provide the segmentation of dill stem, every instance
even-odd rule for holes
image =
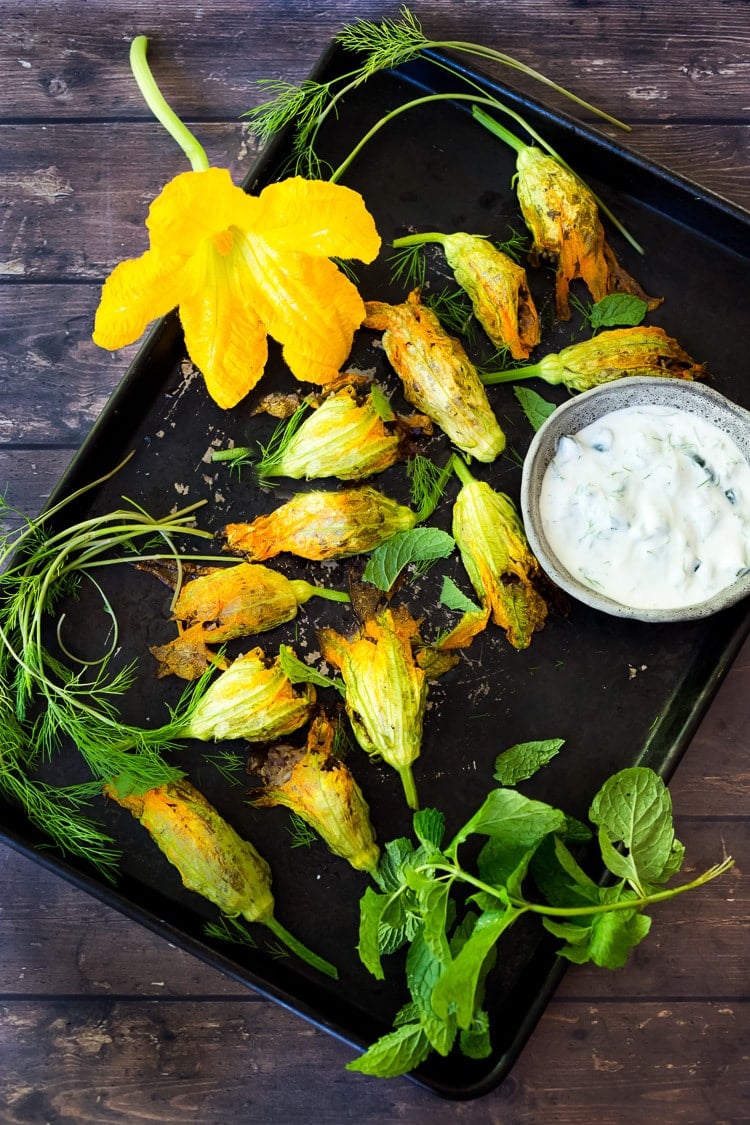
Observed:
[[[626,131],[630,131],[631,127],[617,118],[600,109],[530,66],[504,53],[492,48],[470,42],[430,40],[428,45],[431,49],[440,50],[446,49],[470,54],[475,57],[499,63],[511,69],[519,71],[569,99],[581,108]]]

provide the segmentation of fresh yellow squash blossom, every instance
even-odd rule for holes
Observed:
[[[365,317],[365,307],[356,287],[329,258],[375,260],[381,239],[360,194],[341,185],[295,177],[269,185],[255,197],[234,184],[227,169],[208,168],[176,175],[152,203],[146,223],[151,245],[141,257],[118,264],[105,282],[95,320],[93,340],[105,349],[116,349],[136,341],[151,321],[178,307],[189,358],[203,374],[210,394],[222,409],[236,405],[258,382],[266,365],[268,335],[282,345],[284,359],[297,379],[323,384],[335,379],[349,354],[354,332]]]

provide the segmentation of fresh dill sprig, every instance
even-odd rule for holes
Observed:
[[[444,290],[438,293],[427,293],[422,302],[433,311],[447,332],[465,337],[471,344],[476,339],[476,320],[473,308],[464,290],[460,288],[450,290]]]
[[[393,281],[401,284],[411,289],[416,287],[422,289],[426,286],[427,269],[423,244],[411,243],[394,247],[396,252],[389,256],[388,261],[391,266],[391,277]]]
[[[287,126],[293,126],[294,171],[311,176],[320,176],[322,164],[314,152],[319,131],[328,118],[337,114],[340,101],[376,73],[407,63],[427,52],[447,50],[459,54],[465,54],[521,72],[570,99],[580,108],[624,129],[628,126],[569,91],[540,72],[506,53],[473,42],[433,39],[425,34],[418,19],[404,5],[398,18],[379,21],[361,20],[343,28],[336,39],[345,49],[362,57],[359,66],[324,83],[309,79],[297,86],[278,80],[262,80],[262,88],[272,93],[272,97],[245,113],[262,142],[266,142]],[[480,91],[483,104],[508,111],[498,99],[488,97],[484,89],[461,74],[449,63],[437,63]],[[335,181],[344,172],[341,165],[330,177]],[[426,100],[440,100],[441,94],[410,104],[421,104]],[[391,114],[380,123],[390,120]]]
[[[182,772],[163,758],[164,753],[176,747],[205,686],[200,682],[186,691],[164,725],[149,730],[123,722],[117,703],[133,684],[133,667],[112,669],[113,645],[109,643],[101,659],[71,661],[67,643],[61,646],[62,657],[49,650],[47,636],[62,597],[76,594],[84,577],[92,581],[95,590],[103,590],[91,574],[100,568],[149,558],[170,559],[180,568],[184,558],[175,544],[176,535],[213,539],[212,534],[194,527],[195,504],[157,520],[134,505],[58,527],[63,509],[114,474],[110,473],[55,504],[34,520],[23,518],[21,526],[0,538],[0,746],[0,790],[23,806],[30,820],[65,850],[88,859],[106,873],[113,863],[112,841],[78,811],[84,798],[100,791],[102,782],[119,773],[132,791],[141,791],[182,776]],[[94,780],[84,789],[57,788],[31,776],[69,740],[76,748]],[[160,545],[159,555],[138,553],[143,543]],[[113,608],[105,598],[104,606],[116,635],[117,625]]]
[[[237,918],[222,914],[218,921],[206,923],[203,928],[204,934],[211,938],[235,944],[247,946],[253,948],[257,948],[257,943],[241,921]]]
[[[244,768],[244,760],[240,754],[228,750],[217,753],[204,755],[204,760],[215,768],[226,782],[232,785],[239,784],[238,772]]]
[[[278,475],[278,468],[290,443],[308,414],[310,408],[308,402],[302,402],[288,419],[282,420],[275,428],[267,444],[259,447],[260,451],[260,458],[256,461],[255,468],[256,477],[260,480]]]
[[[446,485],[454,471],[454,455],[451,456],[445,466],[441,468],[425,456],[418,454],[409,460],[407,467],[410,484],[412,503],[417,510],[419,523],[429,518],[434,511],[445,490]]]
[[[290,812],[288,829],[291,839],[291,848],[311,847],[318,839],[317,835],[307,822],[296,812]]]
[[[528,232],[519,232],[512,228],[507,240],[495,241],[496,248],[518,263],[528,254],[531,244],[531,240]]]
[[[23,807],[31,825],[43,833],[63,854],[82,859],[96,867],[108,881],[113,878],[120,854],[114,840],[94,821],[81,811],[94,793],[89,785],[54,787],[30,775],[25,735],[13,712],[12,700],[4,685],[0,684],[0,724],[3,736],[3,744],[0,756],[0,792],[5,799]]]

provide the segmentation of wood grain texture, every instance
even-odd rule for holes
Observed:
[[[204,1125],[375,1122],[562,1123],[728,1125],[747,1120],[750,1095],[750,813],[750,641],[738,657],[670,784],[681,838],[695,871],[730,851],[738,862],[727,878],[656,912],[653,932],[619,973],[572,967],[507,1081],[479,1102],[443,1103],[404,1078],[384,1083],[344,1071],[352,1050],[164,941],[7,847],[0,847],[0,1123],[7,1124],[153,1122]],[[241,114],[262,99],[261,78],[303,79],[341,25],[353,19],[396,16],[401,0],[210,0],[130,0],[0,0],[0,476],[12,504],[35,515],[118,383],[137,345],[110,356],[89,339],[100,283],[115,263],[144,249],[147,203],[185,161],[145,108],[127,67],[127,44],[135,33],[150,36],[150,59],[175,109],[198,132],[212,162],[243,178],[259,149]],[[635,4],[627,0],[417,0],[410,6],[434,38],[477,40],[515,55],[635,126],[624,145],[750,210],[750,6],[743,0]],[[539,97],[539,88],[498,69],[496,76]],[[542,100],[568,110],[550,91]]]

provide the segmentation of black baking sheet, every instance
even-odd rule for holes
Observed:
[[[523,789],[582,818],[596,789],[614,771],[640,762],[669,778],[749,629],[746,603],[711,619],[662,627],[612,618],[575,603],[566,612],[556,611],[525,653],[512,650],[501,631],[491,626],[431,692],[422,753],[414,769],[421,805],[442,808],[450,836],[491,789],[494,756],[514,743],[555,736],[567,740],[563,753]],[[123,845],[122,876],[114,890],[78,863],[58,860],[16,807],[0,805],[5,841],[171,940],[354,1045],[365,1045],[391,1029],[393,1016],[405,999],[401,957],[386,959],[388,980],[378,983],[365,972],[356,955],[359,900],[367,881],[317,843],[308,849],[291,848],[286,811],[248,808],[244,785],[231,787],[208,759],[215,748],[189,744],[179,758],[196,784],[272,864],[278,919],[340,969],[337,984],[290,958],[271,956],[258,930],[257,951],[210,942],[202,932],[214,909],[189,892],[130,815],[111,803],[97,802],[96,813]],[[745,380],[750,242],[750,217],[731,205],[631,154],[603,135],[490,82],[488,86],[524,115],[597,190],[647,249],[642,258],[610,227],[608,237],[621,261],[664,305],[650,316],[711,371],[713,386],[750,407]],[[136,455],[114,478],[67,511],[66,519],[111,509],[128,497],[157,517],[200,498],[210,501],[197,518],[209,530],[268,511],[304,485],[282,482],[272,492],[257,490],[249,473],[240,480],[208,459],[211,447],[267,441],[276,422],[249,409],[262,393],[298,389],[272,345],[267,373],[249,400],[227,413],[216,408],[187,362],[177,318],[172,314],[155,327],[55,493],[55,500],[111,469],[131,449]],[[523,226],[511,186],[514,156],[455,103],[442,102],[399,116],[368,145],[342,181],[363,193],[385,243],[377,263],[356,271],[365,299],[402,300],[406,289],[391,279],[387,243],[410,230],[471,231],[502,240]],[[486,1060],[430,1058],[413,1077],[444,1097],[469,1098],[484,1094],[506,1076],[562,974],[553,943],[526,920],[508,934],[488,991],[494,1053]],[[122,566],[102,577],[120,621],[121,661],[138,660],[143,675],[124,705],[127,720],[160,724],[185,685],[155,678],[148,648],[174,636],[165,588],[149,576]],[[420,92],[461,90],[460,82],[430,58],[374,78],[348,98],[321,136],[320,153],[335,165],[383,112]],[[366,795],[381,843],[410,831],[398,776],[357,750],[348,760]],[[490,399],[508,436],[508,454],[474,472],[518,500],[522,456],[533,434],[508,384],[490,389]],[[344,627],[353,620],[348,608],[314,599],[291,624],[249,640],[274,653],[282,642],[313,653],[320,624]],[[437,603],[443,574],[471,593],[457,557],[404,588],[397,598],[423,617],[427,637],[457,620]],[[541,355],[586,334],[578,318],[563,326],[553,322],[553,273],[541,268],[529,276],[545,325]],[[67,609],[66,644],[95,652],[109,624],[85,598]],[[351,363],[375,374],[399,405],[398,386],[373,333],[358,332]],[[289,574],[345,589],[350,563],[314,564],[283,557],[270,563]],[[283,137],[270,145],[246,184],[253,191],[285,174],[290,139]],[[408,503],[407,477],[402,465],[377,478],[377,486]],[[351,63],[335,48],[321,60],[315,76],[324,80]],[[84,776],[72,747],[51,767],[68,781]],[[429,277],[434,288],[449,282],[439,254],[429,255]],[[431,522],[449,530],[453,483]],[[447,441],[438,435],[425,451],[439,460],[448,454]],[[531,382],[547,398],[562,402],[566,392]]]

